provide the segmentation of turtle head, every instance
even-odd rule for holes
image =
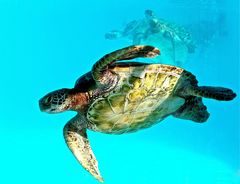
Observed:
[[[64,89],[57,90],[49,93],[39,100],[39,106],[41,111],[49,113],[56,113],[65,111],[70,109],[71,101],[69,97],[70,89],[68,89],[64,88]]]
[[[154,12],[152,10],[148,9],[146,10],[145,11],[145,17],[148,18],[153,18],[154,16]]]
[[[152,16],[153,16],[153,11],[149,9],[146,9],[145,11],[145,15]]]
[[[113,30],[105,34],[105,39],[112,40],[117,39],[122,37],[122,35],[121,31],[115,30]]]

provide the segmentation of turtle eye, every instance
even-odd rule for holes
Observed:
[[[48,97],[47,97],[45,101],[47,104],[51,103],[52,99],[52,97],[50,96]]]

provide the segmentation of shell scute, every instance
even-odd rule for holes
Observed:
[[[129,103],[133,102],[137,102],[140,101],[146,97],[147,95],[148,94],[146,89],[143,89],[139,90],[135,90],[131,91],[128,95],[128,100],[131,102]]]
[[[139,78],[134,76],[130,76],[132,77],[129,77],[128,81],[130,86],[132,86],[133,89],[139,89],[142,85],[142,79]]]
[[[115,88],[115,89],[102,95],[103,96],[95,100],[90,104],[88,116],[88,120],[96,125],[96,130],[101,132],[121,134],[127,132],[133,132],[137,130],[151,126],[162,120],[177,109],[184,103],[184,99],[178,99],[181,97],[173,97],[174,88],[176,85],[183,69],[162,65],[148,65],[132,67],[130,66],[121,68],[120,64],[111,70],[119,75],[119,79],[118,83]]]
[[[125,101],[125,95],[119,94],[115,94],[117,95],[113,95],[108,98],[108,101],[105,102],[108,103],[114,112],[114,113],[118,114],[116,113],[122,113],[123,111],[123,109]]]
[[[155,80],[157,73],[146,73],[145,76],[144,81],[144,85],[148,91],[149,90],[152,89],[153,86],[155,82]]]

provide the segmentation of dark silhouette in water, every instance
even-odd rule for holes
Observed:
[[[127,38],[131,40],[133,44],[148,44],[156,46],[161,48],[162,55],[159,57],[160,63],[166,63],[181,66],[185,63],[188,54],[194,53],[196,47],[195,43],[192,38],[191,34],[182,26],[180,26],[157,17],[152,10],[145,10],[145,15],[143,19],[135,20],[131,21],[121,30],[113,30],[105,34],[105,38],[109,40],[113,40],[121,38]]]

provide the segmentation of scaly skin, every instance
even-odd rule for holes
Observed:
[[[77,80],[76,85],[75,83],[76,88],[72,89],[63,89],[52,92],[48,94],[39,100],[39,105],[41,110],[50,113],[56,113],[71,110],[77,111],[78,115],[68,122],[64,128],[64,137],[67,145],[72,152],[85,169],[91,173],[98,181],[103,182],[103,179],[100,174],[97,161],[90,146],[88,139],[87,140],[86,128],[90,127],[91,123],[85,117],[88,106],[91,102],[100,95],[105,93],[114,89],[118,82],[118,75],[109,71],[108,67],[116,61],[121,60],[132,59],[138,57],[156,57],[159,53],[159,49],[149,46],[143,46],[139,45],[137,46],[132,46],[116,51],[105,56],[101,59],[93,66],[92,75],[87,74],[82,77],[81,80]],[[90,86],[88,81],[91,81]],[[83,89],[79,88],[83,86]]]
[[[130,62],[122,63],[115,63],[116,61],[121,60],[131,59],[139,57],[156,57],[159,53],[159,49],[149,46],[136,45],[124,48],[106,55],[93,66],[93,70],[80,78],[76,83],[74,89],[62,89],[49,93],[39,100],[40,109],[45,112],[52,113],[63,112],[69,110],[77,111],[78,114],[68,122],[64,128],[64,138],[69,148],[77,159],[87,171],[89,171],[98,181],[103,182],[103,179],[100,174],[98,167],[98,163],[93,153],[86,133],[86,129],[108,133],[114,133],[118,134],[130,132],[149,127],[157,122],[162,120],[170,115],[180,118],[200,122],[206,121],[209,115],[202,101],[202,97],[211,98],[219,100],[232,100],[236,95],[232,90],[219,87],[201,87],[197,86],[197,81],[194,75],[180,68],[172,66],[158,64],[154,65],[148,64]]]

